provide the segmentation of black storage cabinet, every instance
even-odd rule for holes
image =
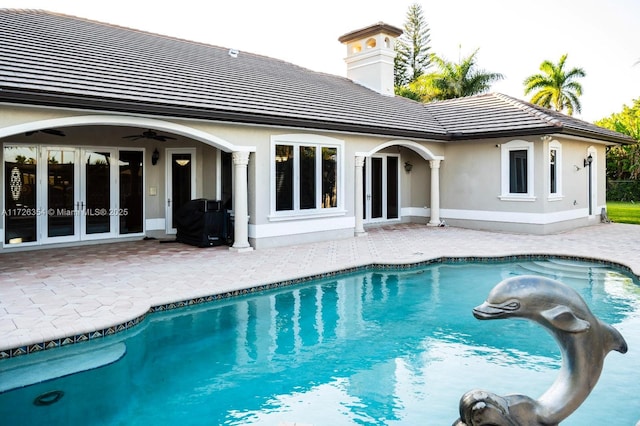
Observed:
[[[222,202],[218,200],[196,199],[184,204],[178,211],[176,215],[176,225],[177,231],[176,240],[180,242],[199,247],[209,247],[223,245],[230,245],[233,240],[231,233],[231,223],[230,216],[227,210],[223,208]]]

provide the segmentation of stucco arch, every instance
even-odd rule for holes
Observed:
[[[367,152],[358,152],[354,155],[358,156],[369,157],[377,152],[382,150],[391,146],[400,146],[411,149],[420,155],[423,159],[428,160],[444,160],[444,156],[439,156],[435,155],[427,148],[422,145],[412,141],[406,140],[393,140],[382,143],[371,150]]]
[[[256,152],[256,146],[237,146],[221,138],[193,128],[163,120],[148,118],[131,116],[115,115],[85,115],[81,116],[67,117],[33,121],[16,125],[0,128],[0,138],[31,131],[49,128],[57,128],[87,125],[132,126],[146,128],[150,128],[176,134],[190,138],[220,149],[226,152],[236,152],[240,151],[249,152]]]

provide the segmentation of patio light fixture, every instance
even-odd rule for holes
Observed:
[[[156,149],[153,152],[151,157],[152,165],[156,165],[158,161],[160,156],[159,152],[156,147]]]
[[[407,162],[404,163],[404,168],[408,173],[412,171],[413,165],[411,163]]]
[[[588,204],[589,216],[593,215],[593,205],[592,198],[593,194],[592,189],[592,166],[593,158],[590,153],[584,161],[584,165],[585,169],[588,165]]]

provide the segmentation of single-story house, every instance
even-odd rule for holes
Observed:
[[[232,213],[233,250],[241,250],[348,237],[365,233],[370,225],[412,221],[433,226],[449,225],[479,229],[545,234],[597,223],[605,203],[605,151],[607,146],[629,142],[627,137],[580,120],[497,93],[426,104],[393,95],[394,42],[402,30],[381,22],[339,37],[346,48],[347,78],[316,72],[277,59],[45,11],[2,9],[0,13],[0,130],[3,191],[0,251],[143,237],[170,238],[176,231],[176,214],[191,199],[217,200]]]

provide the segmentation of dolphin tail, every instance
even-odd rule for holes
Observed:
[[[477,390],[472,390],[462,396],[459,407],[460,417],[452,426],[470,426],[474,425],[499,426],[518,426],[518,424],[509,412],[509,403],[506,398],[487,391]]]
[[[607,341],[605,346],[608,351],[614,350],[623,354],[624,354],[628,351],[628,347],[626,342],[624,338],[620,332],[609,324],[602,324],[607,331],[606,335]]]

